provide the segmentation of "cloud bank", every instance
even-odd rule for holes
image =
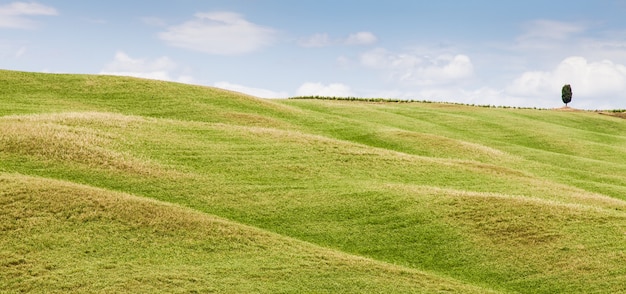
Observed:
[[[467,55],[461,54],[444,54],[433,56],[410,53],[395,53],[387,51],[386,49],[379,48],[363,53],[360,57],[360,62],[364,67],[373,69],[382,70],[387,73],[388,79],[408,85],[426,86],[450,84],[474,77],[474,67],[471,60]]]
[[[368,45],[373,44],[377,42],[377,38],[373,33],[369,32],[360,32],[353,34],[349,35],[345,42],[348,45]]]
[[[248,21],[240,14],[229,12],[211,12],[207,13],[198,13],[194,15],[194,19],[175,26],[170,26],[165,31],[158,34],[159,38],[172,46],[210,54],[221,55],[235,55],[249,53],[270,45],[274,42],[277,32],[273,29],[255,24]]]
[[[332,83],[327,85],[320,83],[310,82],[306,82],[299,87],[296,92],[296,96],[316,96],[339,97],[350,97],[355,96],[355,94],[350,87],[344,84],[340,83]]]
[[[544,98],[560,97],[561,87],[565,84],[571,84],[574,95],[572,101],[573,105],[578,105],[583,108],[593,105],[599,105],[605,108],[612,108],[616,100],[626,100],[626,66],[607,60],[589,62],[585,57],[573,56],[562,60],[552,71],[527,71],[514,80],[505,90],[508,95],[538,100]]]
[[[100,74],[111,75],[128,76],[151,79],[188,83],[192,83],[195,81],[192,77],[185,75],[179,75],[173,78],[171,72],[178,69],[178,65],[169,58],[165,56],[150,60],[150,59],[133,58],[121,51],[118,51],[115,55],[114,60],[105,65],[105,66],[100,72]]]
[[[238,92],[243,93],[257,97],[262,98],[288,98],[289,94],[286,92],[277,92],[265,89],[245,86],[244,85],[234,84],[229,82],[225,82],[216,82],[213,86],[220,88]]]

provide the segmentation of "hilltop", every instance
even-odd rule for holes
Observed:
[[[44,74],[0,70],[0,290],[43,292],[290,292],[479,293],[494,292],[551,293],[626,292],[626,270],[623,266],[626,244],[626,120],[592,112],[491,108],[435,103],[402,103],[306,99],[266,100],[220,89],[133,78],[92,75]]]

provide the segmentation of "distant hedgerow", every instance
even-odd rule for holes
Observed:
[[[545,110],[545,108],[529,107],[504,106],[500,106],[484,104],[470,104],[454,102],[443,102],[428,100],[399,99],[381,98],[373,98],[351,97],[322,96],[314,95],[316,96],[297,96],[287,98],[289,99],[300,99],[331,100],[350,101],[373,102],[401,103],[434,103],[467,106],[475,107],[492,108],[517,109],[526,109]]]

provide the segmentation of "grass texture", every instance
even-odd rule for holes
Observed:
[[[626,126],[626,119],[583,111],[487,108],[435,103],[404,103],[307,99],[266,100],[212,88],[124,77],[52,74],[0,71],[0,292],[109,292],[331,293],[626,293]]]

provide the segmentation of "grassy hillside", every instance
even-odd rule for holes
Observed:
[[[594,113],[546,110],[494,109],[442,104],[307,100],[264,100],[217,89],[122,77],[44,74],[0,71],[0,290],[28,291],[231,292],[508,292],[537,293],[626,292],[626,120]]]

